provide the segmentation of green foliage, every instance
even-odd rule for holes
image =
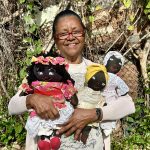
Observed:
[[[35,23],[34,19],[35,15],[39,10],[38,6],[34,4],[34,1],[36,0],[19,0],[20,4],[24,5],[26,9],[26,12],[24,12],[24,17],[23,17],[25,24],[25,31],[27,34],[23,39],[23,43],[24,43],[29,46],[28,47],[26,53],[26,58],[23,60],[21,60],[20,64],[22,69],[20,71],[20,76],[21,80],[26,77],[26,67],[31,64],[31,59],[33,55],[36,55],[41,53],[42,51],[42,43],[39,36],[39,31],[40,27]],[[40,3],[38,0],[35,2]],[[23,61],[23,63],[21,62]]]
[[[16,83],[19,84],[15,86],[15,87],[19,86],[20,83],[25,76],[26,78],[26,70],[27,66],[31,64],[31,59],[33,55],[36,55],[41,53],[42,49],[42,43],[39,36],[39,31],[40,27],[35,23],[34,18],[38,10],[38,8],[35,4],[34,6],[34,0],[19,0],[20,5],[24,5],[25,10],[23,18],[24,22],[25,36],[24,34],[23,42],[26,46],[25,45],[26,49],[27,49],[25,54],[26,56],[21,59],[16,61],[16,62],[19,67],[20,73]],[[14,142],[17,141],[18,144],[23,144],[25,143],[26,131],[23,124],[25,122],[27,115],[24,115],[23,118],[23,123],[18,116],[12,116],[8,115],[8,107],[7,109],[8,102],[6,97],[4,96],[2,97],[0,97],[0,145],[9,146]],[[10,83],[9,81],[7,90],[10,96],[14,95],[14,85],[13,85],[11,81]]]
[[[26,133],[24,128],[20,121],[15,117],[10,116],[2,114],[0,114],[1,118],[2,116],[0,123],[0,134],[1,134],[0,138],[1,144],[5,145],[9,145],[12,142],[16,141],[20,144],[24,143],[25,139],[25,135]]]
[[[132,0],[122,0],[123,3],[126,8],[129,8],[131,6],[132,2]]]
[[[89,20],[92,24],[93,23],[95,19],[94,16],[89,16]]]
[[[23,144],[25,140],[26,130],[25,132],[24,126],[21,122],[19,118],[20,117],[12,116],[8,115],[7,107],[5,107],[6,103],[5,106],[2,102],[2,98],[1,96],[0,98],[0,145],[3,145],[8,146],[13,142],[17,141],[19,144]],[[26,120],[27,115],[25,115],[23,119],[24,120]],[[6,102],[6,97],[3,97],[3,101],[4,99]]]
[[[126,150],[131,149],[129,150],[142,149],[146,149],[150,148],[150,125],[150,113],[149,108],[146,107],[144,99],[137,99],[135,104],[136,106],[136,112],[125,119],[124,120],[125,129],[124,132],[125,137],[119,140],[114,140],[112,145],[114,150]]]
[[[146,14],[149,20],[150,18],[150,0],[145,0],[144,3],[145,1],[144,6],[144,10],[145,16]]]

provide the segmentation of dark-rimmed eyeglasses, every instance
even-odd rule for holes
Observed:
[[[61,40],[65,40],[66,39],[71,35],[74,37],[80,37],[84,36],[85,32],[83,31],[73,31],[71,32],[59,33],[55,35],[55,38]]]

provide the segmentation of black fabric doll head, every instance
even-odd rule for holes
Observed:
[[[23,83],[22,86],[24,92],[23,92],[19,95],[23,95],[32,94],[34,93],[34,91],[32,87],[32,83],[35,81],[52,82],[62,82],[62,83],[70,85],[70,81],[72,83],[72,87],[73,86],[75,82],[74,81],[71,77],[67,70],[68,69],[68,65],[63,57],[52,57],[48,56],[46,57],[42,56],[34,57],[33,55],[32,60],[32,64],[27,69],[28,75],[26,79],[27,79],[27,83]],[[78,103],[78,99],[76,95],[76,90],[74,89],[72,89],[72,92],[74,92],[74,95],[71,96],[71,98],[65,97],[68,102],[69,100],[71,104],[75,107],[76,107]]]
[[[108,79],[108,74],[106,70],[105,66],[97,64],[92,64],[94,65],[91,65],[87,67],[87,71],[85,76],[85,80],[89,88],[93,89],[95,91],[102,91],[105,87],[107,83]]]
[[[28,83],[30,86],[33,81],[37,81],[54,82],[60,82],[67,83],[67,80],[70,80],[74,85],[74,81],[70,76],[66,69],[67,68],[67,64],[65,63],[64,58],[60,57],[42,57],[44,56],[34,57],[33,55],[32,61],[32,65],[27,68],[28,75],[27,78]]]
[[[124,64],[124,58],[119,52],[115,51],[111,51],[107,53],[104,59],[104,64],[106,67],[108,72],[115,74],[118,73]]]

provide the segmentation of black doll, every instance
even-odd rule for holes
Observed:
[[[55,100],[53,103],[55,107],[59,110],[60,117],[58,119],[54,120],[44,120],[37,116],[35,111],[31,109],[30,115],[28,119],[26,124],[26,128],[28,132],[31,136],[39,138],[38,142],[38,146],[39,150],[47,150],[51,149],[55,150],[59,149],[59,148],[61,144],[60,138],[55,134],[58,128],[57,124],[58,125],[65,123],[73,113],[74,109],[73,107],[77,107],[78,101],[76,94],[76,90],[74,87],[74,80],[72,79],[67,71],[68,65],[62,57],[42,57],[44,56],[34,57],[33,55],[32,61],[32,65],[28,67],[27,71],[28,73],[27,79],[27,83],[22,84],[22,87],[24,87],[24,94],[32,94],[34,93],[46,95],[54,98]]]
[[[127,94],[129,90],[128,86],[126,84],[117,74],[120,70],[124,64],[124,58],[119,52],[115,51],[109,51],[104,58],[104,64],[106,67],[108,72],[109,78],[108,83],[106,87],[102,93],[102,94],[105,98],[106,104],[108,105],[112,103],[117,100],[120,96],[123,96]],[[101,123],[101,127],[103,130],[105,137],[104,135],[104,140],[105,148],[106,150],[110,150],[111,149],[110,142],[110,135],[112,132],[112,130],[116,128],[116,121],[106,121]]]
[[[97,108],[97,110],[101,110],[100,109],[104,104],[105,102],[103,97],[101,93],[104,89],[106,86],[108,79],[108,74],[106,69],[104,65],[94,64],[87,67],[87,71],[85,75],[85,87],[84,87],[78,91],[78,98],[80,99],[78,107],[88,109]],[[99,123],[91,123],[82,130],[82,132],[81,141],[85,144],[89,134],[92,127],[98,128],[99,127]],[[99,120],[101,116],[98,115],[98,120]]]

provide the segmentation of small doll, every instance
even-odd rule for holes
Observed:
[[[42,57],[44,56],[34,57],[33,55],[32,60],[32,65],[28,67],[27,71],[28,73],[27,79],[27,83],[21,84],[24,89],[24,95],[26,94],[30,94],[34,93],[46,95],[54,98],[56,100],[53,102],[55,107],[59,110],[60,117],[58,119],[52,120],[44,120],[37,116],[35,111],[31,109],[30,115],[28,118],[25,128],[26,128],[30,136],[32,136],[38,139],[38,146],[39,150],[55,150],[59,149],[61,144],[60,138],[57,134],[56,136],[56,131],[59,127],[56,125],[60,125],[66,122],[72,114],[74,110],[74,107],[76,107],[78,103],[78,100],[76,94],[76,90],[74,87],[74,80],[72,79],[67,71],[68,65],[62,57]]]
[[[106,54],[106,55],[103,62],[107,69],[109,77],[108,83],[106,87],[102,93],[103,96],[105,97],[106,105],[108,105],[112,103],[117,100],[118,97],[126,95],[129,91],[129,89],[125,82],[119,77],[116,75],[120,70],[124,64],[124,58],[119,52],[115,51],[111,51]],[[101,127],[103,130],[105,136],[104,139],[105,146],[105,150],[110,150],[110,134],[112,133],[112,129],[115,128],[116,128],[116,121],[106,121],[101,123]]]
[[[94,64],[87,67],[87,71],[85,75],[85,86],[81,89],[78,91],[77,95],[80,100],[79,103],[78,108],[92,109],[93,108],[101,108],[104,104],[105,102],[103,97],[101,93],[105,87],[107,83],[108,79],[108,74],[106,69],[104,65]],[[99,123],[92,123],[85,127],[82,131],[81,141],[85,144],[88,137],[90,131],[92,127],[98,128],[99,127]]]

